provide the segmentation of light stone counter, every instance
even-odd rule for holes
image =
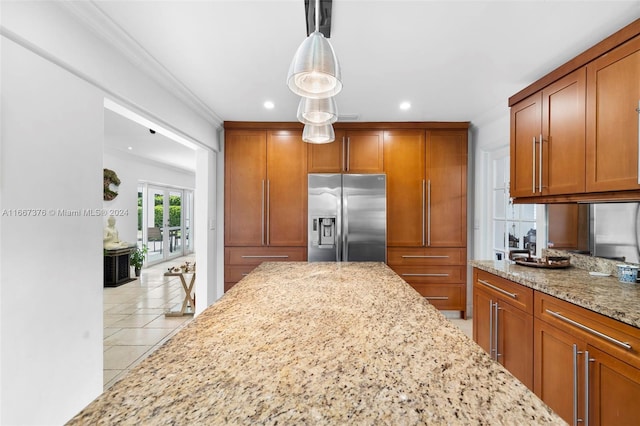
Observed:
[[[472,266],[494,274],[558,298],[617,320],[635,327],[640,328],[640,284],[624,283],[620,282],[616,276],[615,266],[607,265],[605,260],[592,258],[585,261],[586,256],[572,256],[571,263],[577,265],[563,269],[551,269],[535,268],[513,264],[508,261],[469,261]],[[602,271],[613,274],[609,277],[598,277],[589,275],[589,270]],[[601,262],[598,264],[580,264],[584,262]]]
[[[117,383],[70,421],[71,425],[122,424],[148,425],[163,424],[189,425],[220,424],[384,424],[395,425],[434,424],[565,424],[546,405],[443,316],[383,263],[334,263],[274,262],[264,263]]]

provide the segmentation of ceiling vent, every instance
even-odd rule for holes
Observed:
[[[338,117],[338,122],[358,121],[359,119],[359,114],[339,114]]]

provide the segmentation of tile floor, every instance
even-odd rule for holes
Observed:
[[[157,349],[191,320],[192,316],[174,317],[164,317],[167,310],[179,310],[184,298],[184,291],[178,277],[163,276],[169,266],[179,266],[186,261],[193,262],[193,256],[179,258],[143,269],[140,278],[115,288],[104,288],[104,390],[108,388],[121,378],[132,368]],[[472,338],[472,321],[459,319],[445,312],[446,317]]]
[[[180,309],[184,298],[184,292],[178,276],[165,277],[164,274],[170,266],[178,266],[187,261],[194,263],[193,256],[179,258],[143,269],[138,279],[115,288],[104,288],[104,365],[103,369],[104,389],[108,388],[121,378],[131,369],[165,342],[191,320],[193,316],[165,317],[165,312]]]

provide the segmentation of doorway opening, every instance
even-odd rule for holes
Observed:
[[[151,265],[178,257],[193,253],[193,239],[192,235],[193,213],[193,191],[189,189],[164,187],[141,182],[138,187],[138,242],[140,246],[146,245],[148,249],[146,264]]]

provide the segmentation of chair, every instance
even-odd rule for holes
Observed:
[[[148,228],[147,237],[147,241],[148,243],[152,243],[154,244],[153,251],[156,251],[155,246],[156,242],[161,242],[161,247],[160,252],[162,252],[162,243],[163,239],[162,235],[161,228],[157,227],[150,227]]]

